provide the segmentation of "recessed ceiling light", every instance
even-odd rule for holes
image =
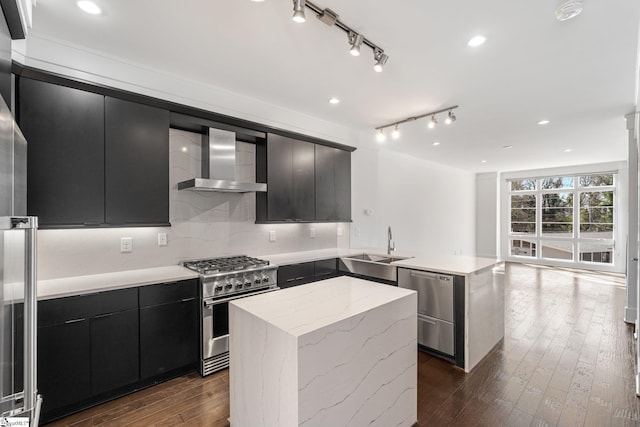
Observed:
[[[546,125],[550,123],[550,121],[545,119],[546,120],[542,120],[538,122],[538,125]]]
[[[435,146],[439,146],[440,144],[440,142],[433,142],[433,144],[431,145]]]
[[[510,149],[514,146],[510,145],[504,145],[503,148],[506,149]]]
[[[337,104],[341,102],[340,101],[338,98],[335,97],[333,97],[329,99],[329,103],[333,104]]]
[[[101,9],[98,5],[91,1],[86,0],[82,0],[77,2],[77,6],[85,12],[90,14],[97,15],[101,13]]]
[[[566,153],[568,153],[574,151],[570,148],[568,148],[563,151]]]
[[[583,9],[582,0],[569,0],[559,7],[556,11],[556,18],[560,21],[565,21],[571,19],[575,17],[581,13]]]
[[[486,37],[481,35],[476,35],[478,36],[475,36],[468,41],[468,46],[472,47],[476,47],[481,45],[485,43],[486,39]]]
[[[487,163],[487,160],[481,160],[481,163]]]

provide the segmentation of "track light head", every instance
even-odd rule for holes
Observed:
[[[450,124],[456,121],[456,117],[452,110],[449,110],[447,118],[445,120],[445,124],[449,125]]]
[[[391,134],[392,139],[399,139],[400,135],[400,133],[398,129],[398,125],[397,124]]]
[[[294,9],[294,13],[292,18],[294,22],[302,23],[306,21],[305,13],[304,12],[305,4],[305,0],[293,0]]]
[[[383,131],[383,129],[378,129],[376,133],[376,141],[380,143],[384,142],[386,139],[386,137]]]
[[[435,128],[438,122],[437,121],[435,117],[435,114],[433,114],[432,117],[427,126],[428,126],[429,129],[431,129]]]
[[[351,45],[350,51],[351,55],[355,56],[359,56],[360,54],[360,48],[362,44],[364,39],[363,35],[351,32],[349,34],[349,42]]]
[[[374,70],[377,72],[382,72],[384,66],[388,59],[388,55],[384,54],[383,50],[378,49],[374,49],[374,59],[376,62],[374,66]]]

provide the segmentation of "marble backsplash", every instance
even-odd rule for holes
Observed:
[[[200,175],[201,135],[188,132],[170,129],[170,217],[171,227],[147,227],[96,229],[40,230],[38,234],[38,276],[40,280],[172,265],[190,259],[242,254],[253,256],[321,249],[349,247],[349,223],[287,224],[255,224],[255,193],[229,193],[178,191],[176,183]],[[255,182],[255,145],[238,142],[236,159],[238,180]],[[134,250],[130,253],[120,253],[120,237],[132,237]],[[158,233],[168,233],[168,246],[157,246]],[[276,242],[269,242],[269,231],[276,231]],[[311,227],[315,232],[315,238],[310,238]],[[338,236],[338,228],[342,228],[342,237]]]

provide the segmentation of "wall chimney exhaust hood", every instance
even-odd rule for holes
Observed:
[[[202,152],[202,170],[200,178],[195,178],[178,183],[178,190],[229,192],[243,193],[248,192],[267,192],[267,184],[261,183],[240,182],[236,180],[236,133],[224,130],[209,128],[209,135],[203,135]]]

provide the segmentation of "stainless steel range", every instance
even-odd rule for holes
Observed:
[[[268,261],[258,259],[245,256],[233,256],[220,258],[197,260],[184,262],[183,266],[199,273],[201,285],[201,360],[200,373],[204,376],[228,367],[229,363],[229,326],[228,303],[235,299],[267,292],[271,292],[280,289],[277,285],[277,267],[269,265]]]

